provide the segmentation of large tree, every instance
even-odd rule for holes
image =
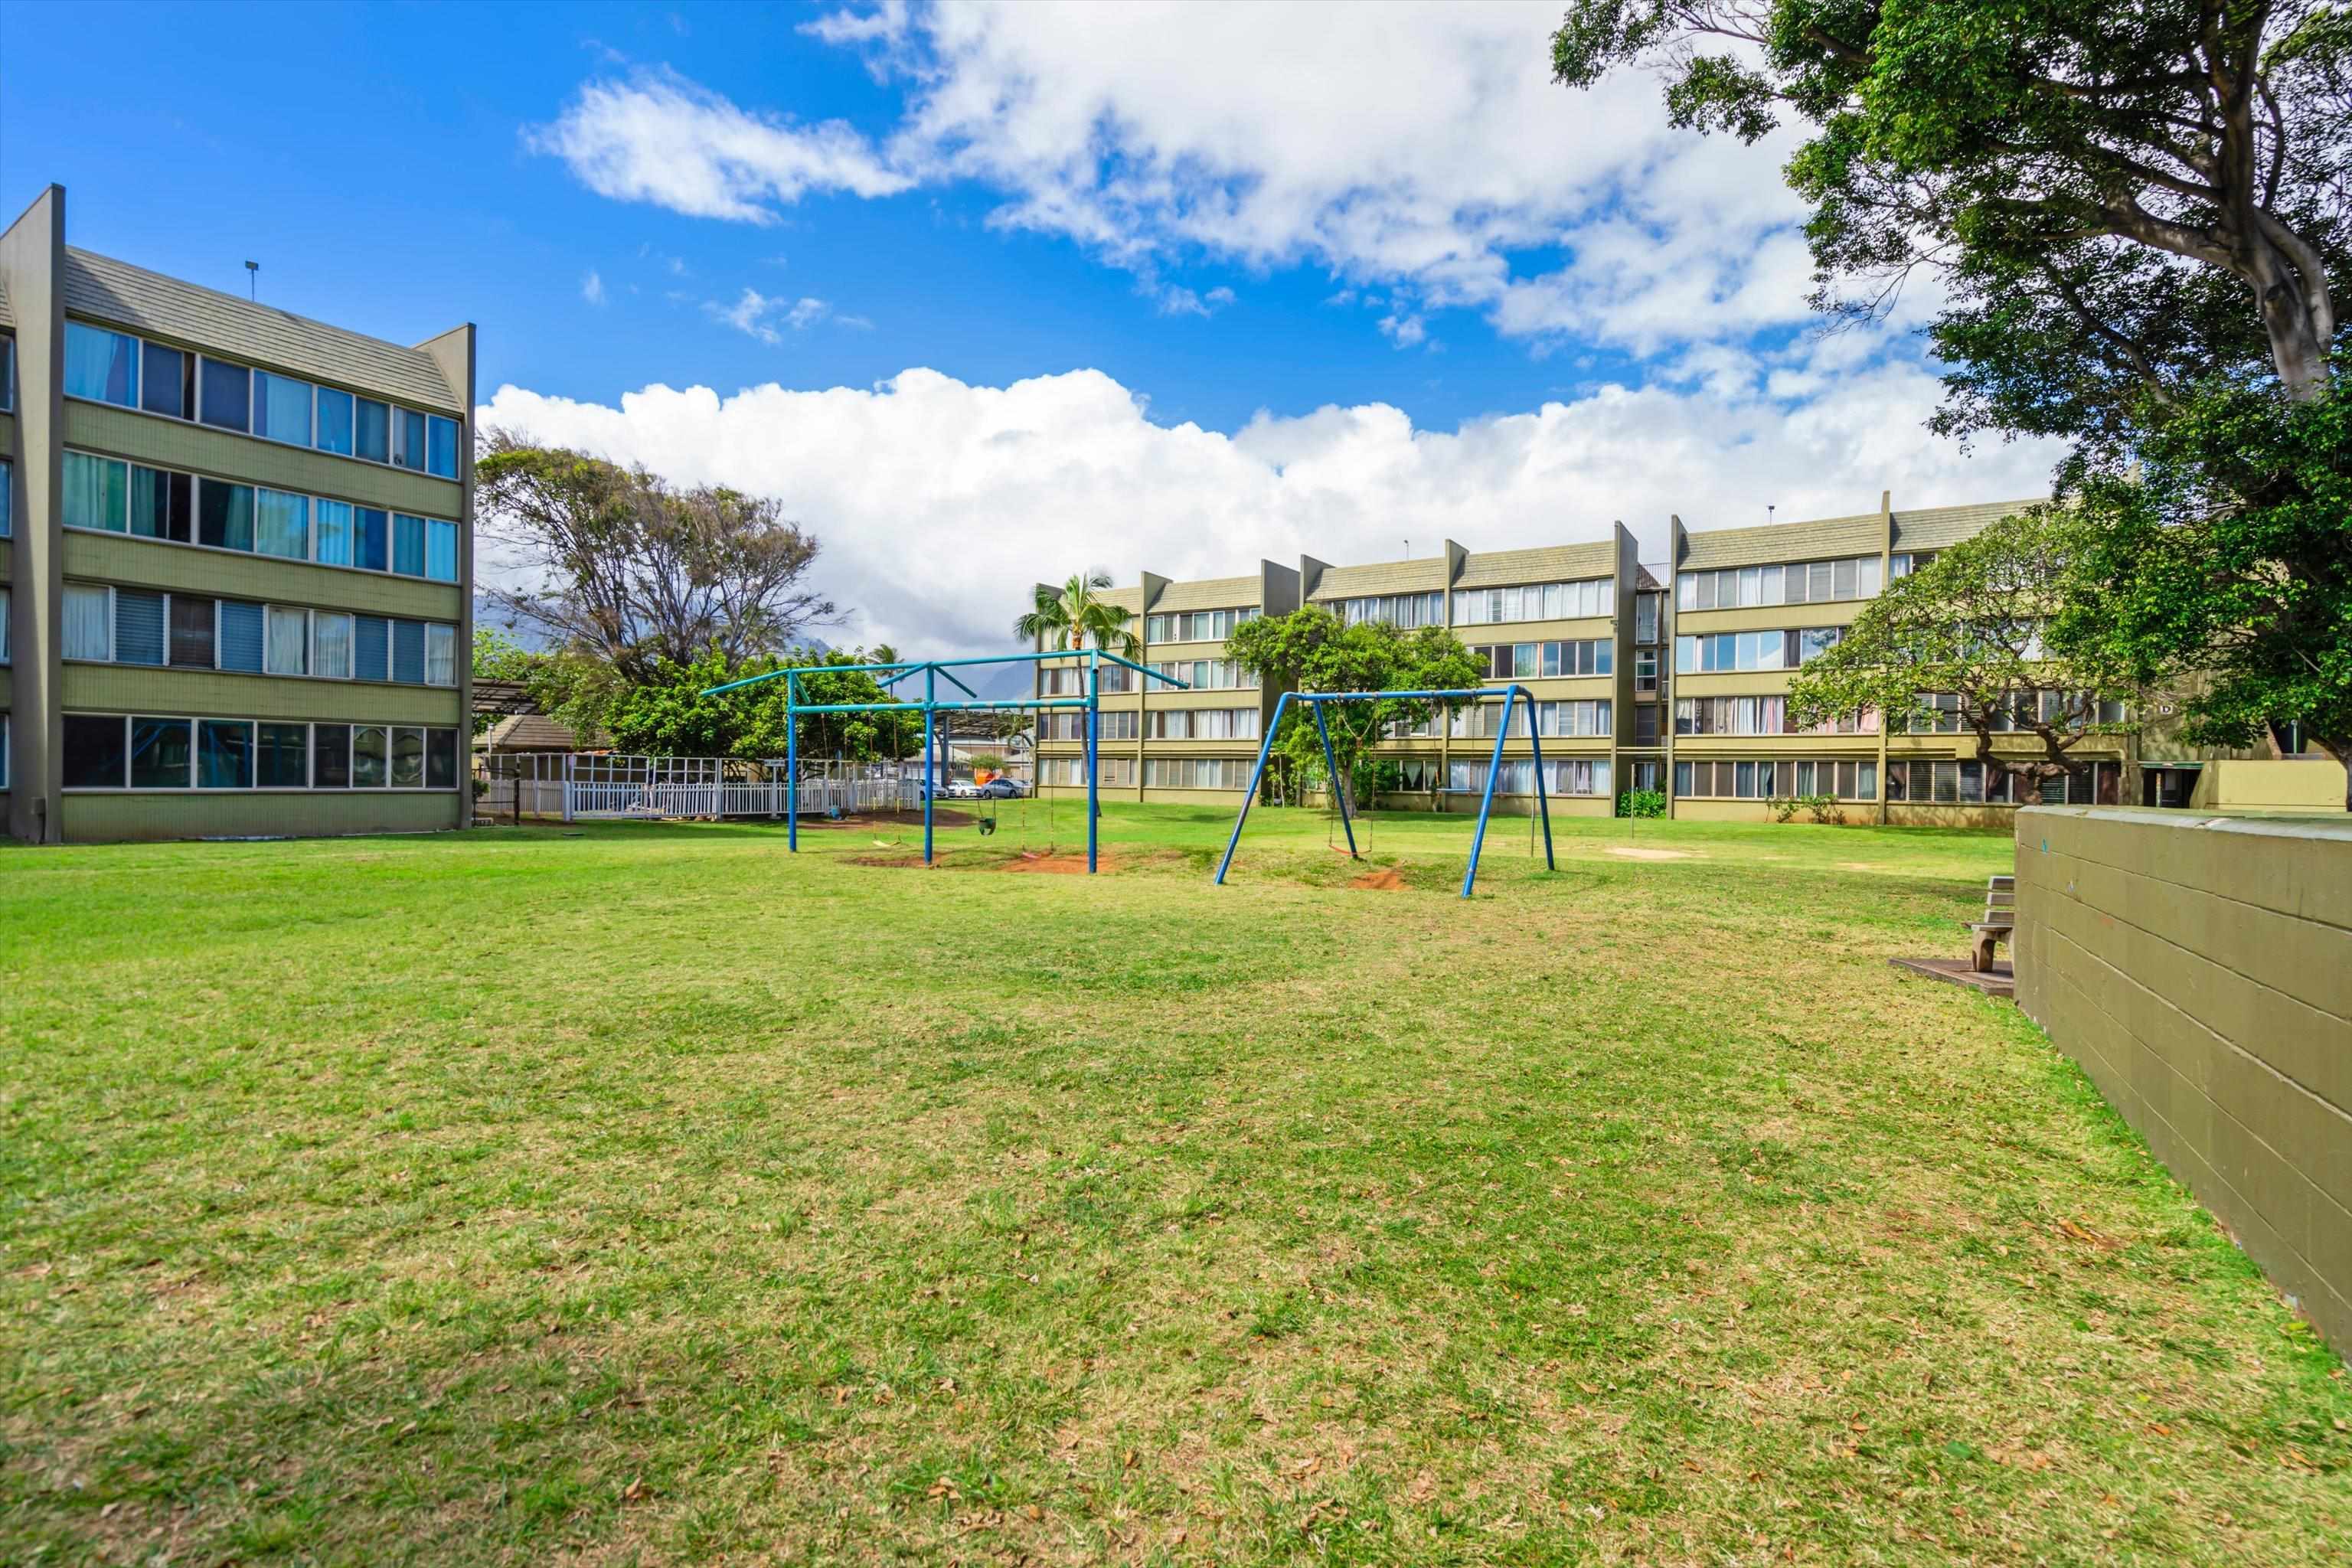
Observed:
[[[537,684],[550,700],[549,710],[579,733],[605,733],[614,750],[626,753],[767,760],[787,756],[788,710],[785,682],[780,679],[715,694],[711,689],[789,667],[802,669],[798,683],[802,704],[877,702],[890,700],[872,674],[832,667],[892,660],[890,649],[810,652],[735,660],[715,647],[682,665],[659,660],[644,680],[614,681],[605,667],[584,660],[562,661],[542,669]],[[921,753],[922,714],[885,710],[868,713],[798,715],[800,757],[805,766],[840,757],[855,762],[909,758]]]
[[[476,466],[477,510],[489,536],[506,547],[511,565],[537,584],[530,589],[488,589],[488,598],[520,625],[539,630],[563,655],[608,666],[625,683],[648,682],[658,666],[687,667],[715,647],[729,663],[783,653],[809,628],[835,619],[835,605],[804,582],[819,553],[818,541],[782,517],[779,502],[720,487],[679,488],[647,471],[566,448],[537,447],[509,432],[492,429]]]
[[[1310,692],[1362,692],[1405,689],[1466,689],[1477,688],[1486,673],[1472,654],[1448,630],[1432,626],[1408,632],[1380,621],[1346,625],[1328,610],[1310,605],[1290,614],[1251,620],[1235,628],[1226,643],[1227,655],[1266,683]],[[1449,712],[1460,704],[1386,699],[1326,705],[1324,712],[1339,774],[1351,784],[1351,798],[1361,799],[1372,781],[1365,752],[1391,727],[1419,725],[1442,706]],[[1326,773],[1320,737],[1306,704],[1291,705],[1272,748],[1294,784]]]
[[[1893,582],[1846,628],[1837,644],[1805,662],[1790,680],[1787,719],[1801,729],[1874,710],[1890,729],[1956,727],[1973,735],[1990,797],[1999,797],[2002,774],[2016,773],[2032,787],[2077,770],[2071,753],[2089,736],[2122,733],[2131,726],[2115,710],[2138,695],[2129,672],[2105,649],[2095,644],[2067,653],[2045,647],[2044,625],[2086,542],[2079,521],[2057,507],[2037,507],[2001,521],[1940,553],[1926,567]],[[1996,737],[2016,737],[2030,749],[2000,748]]]
[[[2137,681],[2175,683],[2185,710],[2184,737],[2194,742],[2254,748],[2292,723],[2346,767],[2346,809],[2352,812],[2352,396],[2290,405],[2250,388],[2204,395],[2138,446],[2136,464],[2084,458],[2068,475],[2088,545],[2073,563],[2049,639],[2055,650],[2119,662]]]
[[[1580,89],[1629,62],[1659,67],[1675,123],[1756,141],[1790,116],[1813,128],[1785,173],[1813,210],[1807,228],[1823,310],[1868,316],[1885,308],[1905,279],[1921,268],[1940,271],[1946,306],[1930,331],[1938,354],[1952,366],[1947,430],[1993,428],[2121,442],[2191,384],[2261,367],[2295,401],[2322,394],[2340,331],[2352,184],[2352,28],[2342,7],[2314,0],[2167,0],[2100,5],[2039,0],[1577,0],[1552,41],[1555,79]]]

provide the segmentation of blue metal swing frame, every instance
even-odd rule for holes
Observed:
[[[934,802],[942,771],[938,747],[944,738],[934,720],[937,712],[1082,710],[1087,715],[1084,755],[1087,783],[1087,872],[1093,875],[1098,868],[1099,670],[1106,661],[1178,689],[1189,689],[1189,683],[1097,648],[949,659],[860,664],[794,666],[704,689],[700,696],[713,696],[782,678],[787,687],[787,849],[797,854],[798,803],[797,718],[804,714],[921,711],[924,725],[923,862],[934,863]],[[1085,696],[1066,699],[984,700],[950,670],[954,668],[1084,658],[1087,677]],[[799,701],[798,680],[804,675],[830,675],[872,673],[886,690],[919,673],[924,679],[923,699],[886,702],[809,704]],[[940,700],[937,689],[941,679],[965,693],[967,700]]]
[[[1505,709],[1497,730],[1460,897],[1471,898],[1503,760],[1503,749],[1516,704],[1527,703],[1537,793],[1543,830],[1547,869],[1556,869],[1540,742],[1533,719],[1535,698],[1523,684],[1506,687],[1448,690],[1393,690],[1370,692],[1283,693],[1266,727],[1250,782],[1213,882],[1223,886],[1252,805],[1255,803],[1276,736],[1287,706],[1295,701],[1312,710],[1350,858],[1359,859],[1348,803],[1349,791],[1340,781],[1323,710],[1328,704],[1396,700],[1479,702],[1501,699]]]

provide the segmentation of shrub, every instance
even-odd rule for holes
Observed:
[[[1619,797],[1617,813],[1620,816],[1636,818],[1656,818],[1664,816],[1666,803],[1664,792],[1656,790],[1638,789],[1625,792]]]

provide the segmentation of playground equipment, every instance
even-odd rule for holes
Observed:
[[[1504,711],[1498,725],[1461,892],[1464,900],[1471,897],[1503,761],[1503,749],[1516,703],[1526,701],[1530,720],[1527,732],[1533,747],[1535,784],[1542,826],[1547,868],[1556,869],[1539,737],[1532,721],[1535,698],[1525,686],[1514,684],[1507,687],[1449,690],[1399,690],[1367,692],[1283,693],[1265,729],[1253,773],[1226,849],[1214,875],[1213,883],[1223,886],[1251,807],[1257,796],[1276,736],[1287,706],[1296,701],[1313,712],[1349,856],[1360,859],[1348,805],[1349,786],[1339,776],[1323,710],[1328,704],[1389,700],[1457,702],[1503,700]]]
[[[802,715],[887,712],[899,717],[919,710],[923,719],[923,857],[926,866],[934,862],[934,804],[945,770],[939,750],[944,737],[935,718],[940,712],[1079,710],[1086,713],[1087,833],[1088,874],[1098,868],[1098,765],[1100,669],[1105,661],[1180,689],[1190,684],[1097,648],[942,660],[919,660],[873,664],[795,666],[705,689],[707,697],[782,678],[787,684],[787,852],[797,853],[799,814],[798,719]],[[1086,691],[1080,697],[984,700],[950,670],[974,667],[1084,659]],[[871,673],[886,690],[919,674],[924,685],[922,699],[855,703],[803,704],[799,700],[799,679],[804,675],[833,675]],[[940,700],[937,687],[942,679],[966,695],[964,700]]]

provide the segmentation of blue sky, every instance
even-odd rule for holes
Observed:
[[[1004,5],[959,0],[940,5],[0,6],[0,198],[17,207],[52,179],[68,186],[73,243],[238,291],[250,257],[268,301],[404,342],[476,320],[489,417],[702,478],[772,489],[826,540],[858,633],[980,645],[1024,582],[1097,557],[1115,573],[1223,574],[1307,548],[1333,560],[1454,533],[1475,549],[1598,536],[1616,516],[1655,538],[1671,510],[1696,528],[1865,509],[1890,485],[1916,504],[2032,492],[2049,455],[2007,448],[1970,459],[1925,436],[1935,387],[1906,324],[1824,342],[1808,331],[1799,210],[1777,180],[1786,141],[1752,150],[1671,131],[1644,77],[1572,95],[1543,79],[1555,4],[1332,11],[1307,6]],[[124,92],[100,102],[89,88],[93,38]],[[1013,548],[977,575],[962,542],[983,533]],[[910,557],[948,563],[913,588],[885,584]]]

